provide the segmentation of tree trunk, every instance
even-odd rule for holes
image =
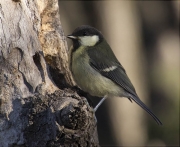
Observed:
[[[42,1],[36,0],[32,1],[24,0],[0,0],[0,147],[19,146],[37,147],[52,146],[94,146],[99,146],[95,119],[94,118],[94,110],[88,105],[87,101],[84,97],[80,97],[71,87],[73,84],[73,80],[68,67],[68,60],[66,39],[63,32],[59,17],[59,9],[57,0],[50,0]]]

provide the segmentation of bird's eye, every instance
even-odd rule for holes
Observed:
[[[83,32],[83,36],[87,36],[87,32]]]

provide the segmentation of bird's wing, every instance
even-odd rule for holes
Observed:
[[[122,65],[121,65],[117,59],[109,46],[108,45],[109,49],[105,50],[107,51],[106,54],[102,51],[102,49],[97,46],[96,49],[90,49],[88,50],[88,54],[90,58],[90,63],[91,67],[98,71],[102,75],[110,79],[117,84],[123,88],[129,93],[133,95],[138,97],[134,88],[127,75],[125,70]]]
[[[125,70],[122,65],[121,65],[117,59],[108,44],[108,48],[103,48],[103,49],[107,50],[103,52],[101,47],[96,46],[95,48],[89,48],[88,50],[88,54],[90,58],[89,60],[91,67],[98,71],[100,73],[104,76],[110,79],[117,84],[126,90],[130,95],[128,96],[127,96],[128,98],[133,100],[141,107],[152,116],[159,125],[162,125],[161,121],[157,118],[155,114],[141,101],[136,93],[135,89],[130,81],[130,80],[127,75]],[[130,98],[128,97],[130,96]]]

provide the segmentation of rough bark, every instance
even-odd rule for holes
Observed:
[[[85,98],[81,97],[69,87],[74,84],[70,73],[68,67],[67,45],[66,42],[60,21],[58,9],[58,4],[57,0],[50,0],[44,1],[36,0],[32,1],[24,0],[0,0],[0,147],[19,146],[39,147],[50,146],[98,146],[98,139],[93,109],[88,104]]]

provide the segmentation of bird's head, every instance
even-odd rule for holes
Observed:
[[[68,38],[72,39],[74,48],[78,48],[80,46],[94,46],[100,42],[101,42],[101,41],[103,38],[102,34],[96,29],[92,27],[87,25],[82,25],[84,26],[81,26],[75,29],[73,33],[72,34],[67,36]]]

